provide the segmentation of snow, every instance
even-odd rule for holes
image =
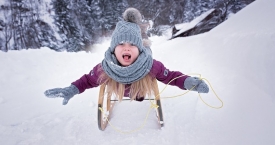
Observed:
[[[214,109],[204,104],[200,99],[197,93],[191,92],[181,97],[162,100],[165,127],[160,130],[157,125],[155,112],[151,111],[144,127],[139,131],[129,134],[122,134],[115,131],[108,125],[105,131],[98,130],[97,123],[97,99],[99,88],[90,89],[81,94],[77,95],[64,107],[61,99],[53,99],[45,97],[43,93],[46,89],[68,86],[72,82],[91,70],[93,66],[102,60],[110,42],[109,40],[94,46],[91,53],[81,52],[77,53],[55,52],[45,48],[38,50],[9,51],[8,53],[0,52],[0,85],[0,145],[46,145],[50,144],[63,145],[79,144],[83,145],[94,144],[108,145],[112,144],[133,145],[169,145],[173,144],[180,145],[208,145],[212,144],[235,145],[247,144],[252,145],[271,145],[275,144],[275,116],[275,92],[274,88],[275,72],[274,65],[275,43],[274,15],[275,11],[274,7],[275,1],[271,0],[257,0],[208,33],[191,37],[177,38],[167,42],[165,37],[152,37],[153,43],[152,49],[154,58],[161,61],[171,70],[177,70],[187,74],[199,73],[210,82],[218,96],[222,99],[224,106],[220,109]],[[144,121],[151,104],[147,101],[141,102],[123,102],[116,105],[110,122],[122,131],[130,131],[139,127]],[[203,99],[212,106],[220,106],[221,104],[212,91],[208,94],[201,94]],[[160,96],[165,97],[174,96],[186,92],[170,85]],[[159,89],[165,88],[163,84],[159,83]]]

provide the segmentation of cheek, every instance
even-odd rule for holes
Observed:
[[[119,56],[120,52],[118,47],[117,49],[115,49],[114,53],[116,57]]]
[[[122,60],[121,59],[119,56],[121,56],[117,53],[114,53],[115,56],[118,61]]]
[[[114,51],[114,54],[117,58],[118,53],[117,55],[117,51]]]
[[[139,55],[139,51],[137,51],[139,50],[135,51],[134,56],[136,60]]]
[[[136,51],[137,57],[140,53],[138,49],[136,49]]]
[[[122,47],[119,45],[115,47],[114,52],[114,53],[118,53],[118,52],[122,51]]]

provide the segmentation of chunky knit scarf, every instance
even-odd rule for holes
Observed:
[[[142,47],[143,51],[141,51],[136,61],[132,64],[126,67],[121,66],[117,60],[114,53],[113,54],[110,48],[105,52],[105,57],[102,62],[102,67],[105,73],[110,77],[116,81],[123,84],[130,84],[141,79],[149,73],[151,69],[153,63],[152,54],[150,48],[148,48]]]

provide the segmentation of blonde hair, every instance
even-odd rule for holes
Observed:
[[[154,88],[156,84],[154,83],[153,82],[153,77],[149,72],[147,75],[138,81],[135,82],[131,84],[129,90],[130,88],[129,97],[132,99],[130,100],[135,100],[138,98],[142,97],[151,96],[153,92],[153,88]],[[111,78],[105,73],[101,67],[100,66],[99,73],[99,77],[98,81],[100,85],[105,85],[107,89],[106,90],[107,96],[110,96],[114,94],[120,102],[123,99],[125,90],[125,84],[120,83],[116,81]]]

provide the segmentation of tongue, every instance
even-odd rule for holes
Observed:
[[[124,56],[124,58],[125,60],[129,60],[130,57],[128,56]]]

